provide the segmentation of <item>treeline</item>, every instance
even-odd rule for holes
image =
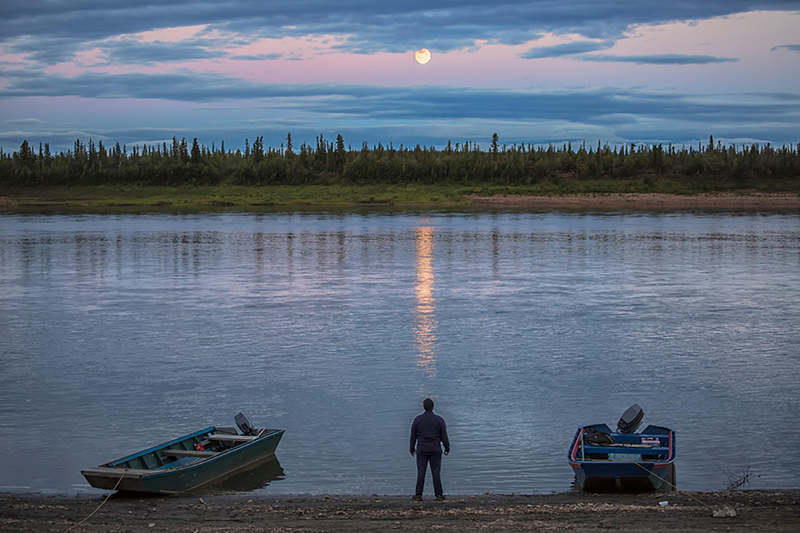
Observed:
[[[21,186],[128,184],[155,185],[211,185],[226,184],[249,185],[454,183],[458,182],[515,185],[531,185],[545,180],[574,179],[620,179],[652,175],[681,177],[716,176],[743,181],[767,178],[800,180],[800,145],[776,148],[769,144],[744,146],[714,144],[713,137],[695,147],[636,144],[617,146],[582,144],[576,147],[568,143],[557,146],[501,145],[496,133],[492,138],[488,150],[483,150],[474,142],[448,143],[445,148],[368,145],[364,142],[360,149],[347,148],[341,135],[333,142],[317,136],[315,147],[304,144],[296,151],[289,133],[285,146],[264,148],[263,137],[245,141],[245,149],[227,150],[224,144],[210,147],[173,138],[171,143],[130,147],[76,140],[73,150],[53,154],[47,144],[34,147],[24,140],[18,151],[11,153],[0,150],[0,185]]]

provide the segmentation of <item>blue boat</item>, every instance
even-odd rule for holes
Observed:
[[[283,429],[254,429],[247,418],[239,412],[235,420],[242,433],[238,433],[235,428],[208,427],[99,466],[81,471],[91,486],[99,489],[167,494],[174,494],[190,491],[219,482],[239,473],[250,470],[274,458],[274,453],[284,433]]]
[[[577,482],[581,489],[590,491],[611,489],[644,490],[671,489],[675,487],[675,472],[676,442],[674,429],[649,424],[642,432],[636,432],[644,413],[637,404],[626,410],[617,427],[617,431],[613,431],[605,424],[594,424],[579,427],[568,449],[568,462],[575,474]]]

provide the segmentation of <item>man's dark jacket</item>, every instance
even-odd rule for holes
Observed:
[[[410,439],[410,449],[411,453],[418,452],[437,452],[441,453],[441,446],[443,443],[445,453],[449,453],[450,449],[450,444],[447,433],[446,426],[444,419],[431,411],[428,411],[416,417],[412,423]]]

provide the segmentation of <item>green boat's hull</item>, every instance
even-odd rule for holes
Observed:
[[[100,466],[83,470],[82,474],[93,487],[110,490],[172,494],[190,491],[215,483],[271,460],[285,430],[269,430],[247,441],[219,452],[198,452],[196,457],[191,456],[169,462],[164,458],[171,457],[172,453],[195,454],[193,446],[209,434],[213,434],[216,428],[209,428]]]

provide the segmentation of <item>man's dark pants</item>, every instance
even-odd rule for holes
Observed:
[[[423,493],[426,472],[428,463],[430,463],[435,495],[439,496],[443,495],[443,491],[440,473],[441,468],[442,452],[438,451],[427,452],[423,451],[416,451],[417,468],[416,495],[422,495]]]

